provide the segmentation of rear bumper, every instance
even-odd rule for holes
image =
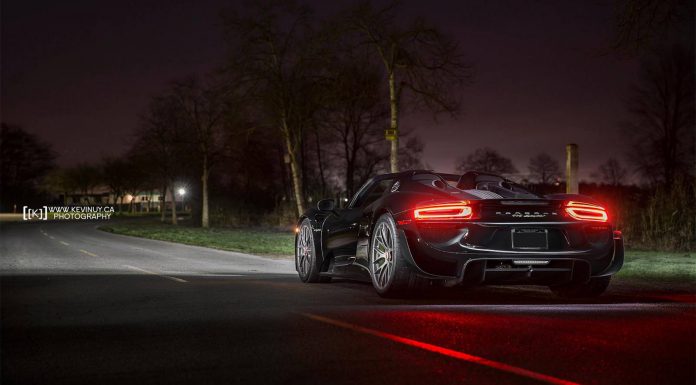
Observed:
[[[572,282],[586,282],[593,277],[610,276],[619,271],[623,264],[624,256],[623,238],[614,239],[610,252],[601,252],[584,251],[557,253],[514,253],[490,250],[458,253],[446,252],[433,248],[418,240],[410,242],[404,231],[400,229],[398,233],[403,255],[418,274],[426,278],[442,280],[449,285],[463,284],[467,285],[486,284],[528,284],[551,285]],[[521,260],[544,261],[546,265],[520,264]]]

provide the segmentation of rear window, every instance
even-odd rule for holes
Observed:
[[[501,177],[492,175],[477,175],[473,185],[465,186],[458,186],[464,191],[468,193],[479,197],[482,199],[503,199],[507,198],[522,199],[536,199],[540,197],[521,186],[511,181]]]

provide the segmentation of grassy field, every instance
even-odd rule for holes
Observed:
[[[619,278],[661,281],[696,282],[696,253],[692,252],[673,252],[651,251],[634,251],[630,250],[626,252],[624,266],[618,274]]]
[[[262,229],[226,229],[219,228],[205,229],[183,225],[175,226],[154,221],[127,221],[107,224],[99,227],[101,230],[126,235],[168,241],[232,251],[237,251],[246,253],[279,257],[291,257],[294,252],[294,234],[289,231],[282,231]]]
[[[184,226],[174,226],[150,220],[140,220],[119,222],[99,227],[103,230],[121,234],[188,244],[215,248],[219,249],[271,256],[293,256],[294,234],[289,231],[285,232],[273,230],[257,229],[206,229]],[[630,251],[626,252],[624,265],[618,276],[622,279],[631,280],[635,279],[655,281],[696,282],[696,253],[690,252]]]

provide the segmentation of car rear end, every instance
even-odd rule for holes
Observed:
[[[451,195],[446,198],[414,202],[414,207],[397,215],[401,240],[408,245],[407,256],[421,274],[453,284],[528,284],[553,285],[588,281],[593,277],[609,276],[617,272],[623,261],[623,241],[620,232],[616,230],[606,209],[587,197],[578,196],[546,199],[471,199],[453,200]]]

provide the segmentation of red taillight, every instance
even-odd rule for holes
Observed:
[[[600,206],[588,203],[572,201],[568,201],[565,206],[565,211],[573,218],[578,220],[593,221],[605,222],[609,219],[606,210]]]
[[[444,204],[422,207],[415,209],[413,215],[415,220],[452,220],[471,219],[473,216],[473,208],[467,204],[469,202],[458,202],[460,203]]]

